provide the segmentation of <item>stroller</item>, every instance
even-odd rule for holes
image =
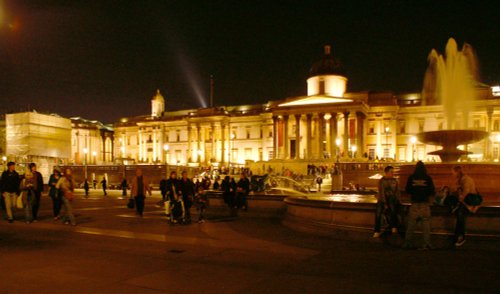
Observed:
[[[171,224],[175,224],[180,223],[180,224],[184,223],[185,219],[185,209],[184,204],[182,200],[171,200],[170,203],[169,208],[168,208],[170,213],[167,213],[167,216],[170,215],[170,219],[169,220]]]

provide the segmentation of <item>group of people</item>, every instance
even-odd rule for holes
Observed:
[[[405,248],[414,248],[414,232],[418,221],[422,222],[423,244],[422,249],[431,249],[430,234],[431,229],[430,224],[431,213],[430,206],[431,198],[437,193],[432,179],[428,173],[423,162],[419,161],[416,165],[414,172],[408,178],[405,188],[405,192],[410,196],[411,204],[407,219],[405,239],[403,246]],[[456,215],[456,222],[454,238],[454,243],[457,247],[462,246],[465,242],[465,227],[467,215],[477,212],[482,200],[472,178],[464,173],[461,166],[458,165],[453,167],[451,172],[456,186],[451,188],[445,187],[446,194],[444,196],[448,200],[440,202],[449,205],[451,212]],[[384,217],[392,233],[398,233],[401,203],[398,181],[394,177],[394,168],[388,165],[384,170],[385,175],[379,180],[379,191],[377,197],[377,205],[375,217],[375,224],[373,237],[377,238],[381,236],[381,227],[382,219]]]
[[[160,190],[162,197],[161,203],[164,205],[166,214],[171,224],[188,224],[192,223],[191,212],[193,205],[199,210],[198,219],[198,223],[202,223],[205,221],[204,212],[208,204],[208,199],[205,191],[206,183],[197,181],[196,185],[188,176],[187,171],[183,171],[181,174],[181,178],[178,178],[176,171],[172,171],[169,178],[160,181]]]
[[[245,172],[240,174],[240,178],[237,183],[234,177],[226,176],[223,180],[220,187],[223,193],[223,198],[226,205],[230,208],[232,216],[237,216],[238,210],[242,209],[247,212],[248,208],[248,202],[247,198],[250,191],[250,182]]]
[[[24,209],[25,219],[24,219],[27,224],[38,221],[38,213],[42,194],[44,190],[44,183],[42,174],[37,171],[37,167],[35,163],[30,163],[23,176],[19,175],[16,170],[16,164],[8,161],[7,168],[2,174],[0,180],[0,189],[2,197],[2,210],[5,210],[6,216],[9,223],[13,223],[15,219],[14,213],[16,209]],[[63,175],[59,170],[55,169],[48,182],[49,188],[49,195],[52,199],[54,220],[58,220],[62,218],[65,224],[77,225],[72,211],[71,201],[74,199],[74,193],[75,183],[72,178],[71,170],[67,169]],[[61,215],[61,209],[63,209],[63,213]]]

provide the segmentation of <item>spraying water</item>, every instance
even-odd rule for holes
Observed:
[[[469,112],[476,97],[475,84],[478,78],[477,58],[472,47],[465,42],[460,52],[458,50],[456,41],[451,37],[446,44],[445,55],[441,55],[434,48],[430,53],[428,57],[429,64],[424,78],[423,97],[424,104],[442,104],[446,121],[445,129],[465,129],[469,126],[468,121]]]

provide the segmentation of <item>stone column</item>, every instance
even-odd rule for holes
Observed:
[[[324,137],[324,113],[319,113],[318,116],[318,128],[317,126],[318,134],[317,138],[318,144],[318,157],[319,159],[323,158],[323,154],[324,150],[323,148],[324,144],[323,145]]]
[[[283,117],[284,129],[283,127],[284,133],[284,146],[283,159],[289,159],[289,140],[288,131],[289,115],[284,115]]]
[[[362,157],[364,153],[364,123],[365,115],[361,112],[356,112],[357,122],[357,123],[356,144],[358,157]]]
[[[343,147],[343,151],[346,156],[347,156],[349,146],[348,142],[349,138],[349,116],[350,112],[348,111],[346,111],[343,113],[344,117],[344,128]]]
[[[221,123],[221,163],[225,163],[225,160],[227,152],[226,151],[225,144],[226,138],[225,140],[226,124],[222,122]]]
[[[201,127],[199,123],[196,125],[197,137],[197,150],[195,151],[197,156],[197,159],[198,163],[201,163],[201,155],[199,151],[200,149],[201,151]]]
[[[300,123],[301,115],[299,114],[295,114],[295,121],[296,125],[295,134],[295,151],[296,149],[295,159],[300,159]]]
[[[192,127],[190,123],[188,123],[187,130],[187,139],[188,143],[187,156],[187,162],[192,162],[193,158],[192,157],[192,148],[191,143],[192,131]]]
[[[306,153],[305,159],[311,159],[312,157],[312,141],[312,114],[306,114],[306,120],[307,138],[307,143],[306,141],[307,147],[307,155]]]
[[[337,116],[337,112],[333,112],[331,113],[330,122],[330,142],[331,158],[335,158],[337,154],[337,150],[336,141],[338,133]]]
[[[211,123],[210,130],[211,128],[211,149],[212,147],[211,154],[211,160],[216,160],[216,132],[216,128],[214,124],[215,123]]]
[[[484,152],[483,153],[487,159],[493,159],[494,155],[493,154],[493,147],[491,143],[489,138],[483,141],[485,141]],[[492,129],[492,116],[494,111],[493,107],[488,107],[487,110],[487,120],[486,131],[490,133]]]
[[[273,124],[273,155],[274,159],[278,159],[278,141],[279,143],[278,134],[278,116],[274,115],[272,116]]]

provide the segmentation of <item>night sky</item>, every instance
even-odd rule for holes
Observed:
[[[166,110],[205,107],[209,94],[209,76],[215,76],[215,105],[234,105],[259,103],[306,94],[306,80],[311,63],[322,55],[324,44],[331,44],[333,53],[345,66],[348,77],[348,91],[391,90],[397,92],[420,91],[429,51],[434,47],[442,52],[449,37],[455,37],[460,46],[466,41],[475,48],[479,59],[482,83],[500,84],[500,4],[496,1],[248,1],[189,0],[171,1],[39,0],[4,0],[0,5],[0,106],[4,112],[32,109],[42,112],[54,112],[64,116],[78,116],[110,123],[121,117],[150,114],[150,100],[158,87],[166,97]]]

